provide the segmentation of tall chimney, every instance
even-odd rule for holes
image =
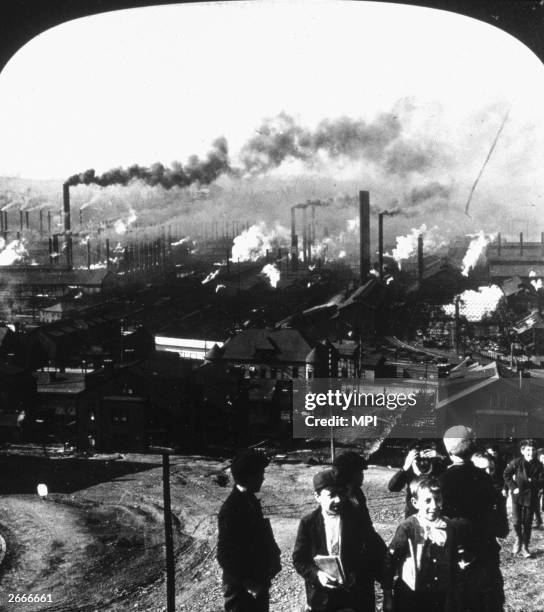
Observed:
[[[369,193],[368,191],[359,191],[359,198],[360,220],[360,279],[361,283],[364,283],[370,271],[370,216]]]
[[[424,266],[423,243],[423,234],[418,234],[417,250],[417,254],[418,274],[418,279],[421,281],[423,277]]]
[[[8,212],[6,211],[4,211],[4,230],[7,231],[8,229]]]
[[[50,236],[51,232],[51,212],[49,209],[47,214],[48,224],[48,233]]]
[[[72,256],[72,242],[71,229],[70,206],[70,190],[69,184],[65,183],[63,185],[63,209],[65,242],[67,267],[72,268],[73,261]]]
[[[386,213],[382,212],[378,216],[378,266],[379,276],[380,280],[383,280],[383,218]]]
[[[29,220],[29,211],[25,211],[25,221],[26,229],[29,229],[30,225]]]
[[[106,239],[105,244],[106,242],[106,269],[108,269],[109,271],[110,265],[110,243],[109,239]]]
[[[87,249],[87,269],[91,270],[91,244],[90,239],[87,239],[87,245],[86,243]]]
[[[501,254],[501,233],[499,232],[497,236],[497,254],[500,258]]]
[[[39,233],[41,237],[43,234],[43,211],[41,208],[39,211]]]
[[[521,232],[519,236],[520,248],[520,255],[523,255],[523,233]]]
[[[19,211],[20,223],[20,232],[24,231],[23,230],[23,211],[21,210]]]
[[[296,233],[296,210],[295,206],[291,206],[291,256],[292,268],[295,269],[297,268],[298,258],[298,239]]]
[[[307,215],[306,207],[302,207],[302,217],[303,239],[303,260],[304,264],[308,264],[307,256],[308,238]]]

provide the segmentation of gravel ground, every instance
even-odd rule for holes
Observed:
[[[0,531],[8,542],[8,554],[0,569],[0,609],[53,612],[77,610],[123,612],[133,611],[162,612],[165,608],[164,561],[162,510],[162,474],[159,456],[126,455],[125,460],[133,466],[125,474],[118,463],[108,479],[108,471],[100,472],[100,482],[89,486],[92,479],[85,466],[80,466],[82,487],[78,490],[76,475],[71,474],[72,492],[52,492],[48,502],[41,502],[34,494],[20,493],[0,496]],[[223,609],[219,568],[215,560],[217,511],[233,485],[221,477],[227,464],[215,459],[199,457],[171,457],[171,481],[176,557],[176,610],[187,612],[218,612]],[[304,610],[303,582],[291,565],[291,555],[299,518],[314,507],[311,485],[312,475],[322,467],[299,463],[272,463],[267,470],[265,483],[260,495],[265,513],[271,520],[276,539],[281,549],[283,570],[274,581],[271,590],[271,612],[298,612]],[[507,612],[535,612],[544,610],[544,581],[540,570],[544,549],[543,532],[537,531],[533,539],[534,559],[513,558],[510,552],[512,535],[504,545],[502,562],[507,594]],[[364,486],[375,528],[388,542],[403,515],[404,494],[390,494],[385,486],[394,471],[388,468],[372,466],[366,473]],[[9,593],[52,593],[52,604],[8,604]]]

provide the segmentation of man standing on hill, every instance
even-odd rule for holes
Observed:
[[[231,464],[231,472],[235,485],[229,496],[222,506],[218,516],[218,535],[217,558],[223,572],[224,607],[226,612],[269,612],[269,590],[272,578],[281,570],[280,551],[274,539],[269,520],[264,518],[260,503],[254,494],[260,491],[264,478],[265,469],[268,464],[268,459],[265,454],[254,450],[248,450],[237,456]]]

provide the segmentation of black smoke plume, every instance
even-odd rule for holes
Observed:
[[[166,167],[161,163],[156,163],[149,167],[134,165],[127,168],[118,168],[110,170],[100,175],[96,174],[94,169],[90,169],[82,173],[71,176],[66,182],[70,186],[81,184],[96,184],[101,186],[118,185],[126,185],[134,179],[141,180],[152,186],[161,186],[166,189],[170,189],[174,187],[186,187],[196,182],[203,184],[209,184],[223,174],[232,172],[229,161],[227,140],[222,137],[215,140],[212,144],[212,149],[207,155],[206,160],[201,160],[195,155],[191,156],[184,167],[180,162],[174,162],[171,167]]]
[[[346,117],[330,120],[324,120],[312,131],[297,124],[294,118],[282,112],[276,118],[265,120],[257,131],[257,135],[250,139],[241,152],[241,158],[246,171],[253,174],[263,173],[278,167],[289,158],[311,163],[321,151],[333,159],[342,157],[350,159],[364,158],[375,162],[383,159],[386,147],[401,134],[401,126],[397,116],[390,113],[381,114],[371,123]]]

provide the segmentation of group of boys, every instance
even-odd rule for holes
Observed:
[[[474,434],[468,427],[458,426],[447,431],[443,439],[450,465],[432,448],[415,448],[410,451],[401,471],[388,483],[391,490],[407,489],[405,516],[388,547],[373,527],[362,486],[366,462],[358,453],[347,452],[338,456],[331,467],[314,474],[313,487],[317,508],[300,520],[292,558],[294,569],[304,578],[308,612],[375,612],[375,581],[383,587],[383,612],[502,612],[504,604],[504,588],[500,569],[498,537],[506,537],[508,530],[502,481],[499,485],[492,479],[491,458],[485,467],[474,458]],[[257,451],[248,451],[234,460],[231,471],[236,485],[219,512],[218,560],[223,570],[225,612],[268,612],[270,582],[281,569],[279,549],[255,493],[260,491],[268,459]],[[518,550],[528,550],[532,517],[535,509],[532,491],[544,485],[544,468],[534,457],[536,449],[531,441],[524,441],[521,459],[512,461],[504,472],[504,483],[512,491],[514,527],[518,536]]]

